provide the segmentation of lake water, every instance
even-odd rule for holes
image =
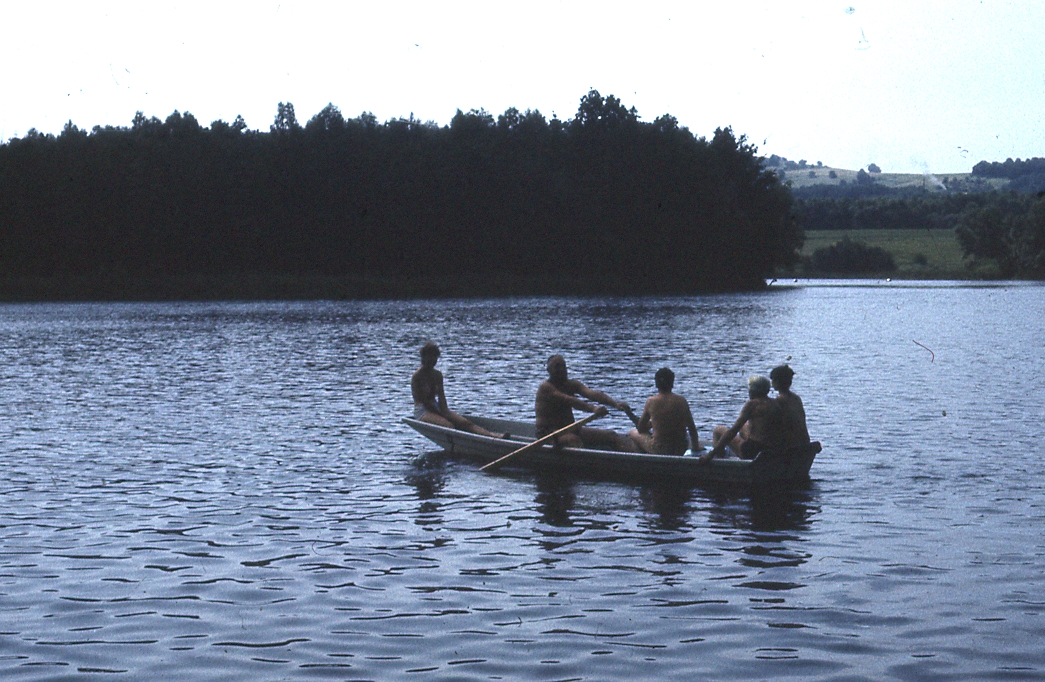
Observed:
[[[116,679],[586,680],[736,678],[840,680],[1045,679],[1045,285],[809,281],[752,295],[627,299],[519,299],[483,301],[0,305],[0,678],[7,680]],[[797,371],[794,388],[804,399],[812,436],[824,443],[807,488],[775,494],[579,480],[515,471],[493,476],[439,453],[399,420],[411,410],[408,382],[421,343],[439,341],[451,408],[528,419],[547,355],[563,352],[574,377],[640,407],[660,366],[671,366],[702,430],[733,420],[746,395],[746,377],[787,360]],[[628,420],[614,413],[600,424],[624,430]]]

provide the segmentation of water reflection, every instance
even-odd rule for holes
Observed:
[[[693,496],[694,486],[666,483],[662,485],[644,485],[640,488],[639,495],[643,510],[652,515],[655,520],[655,528],[659,530],[678,531],[688,527],[689,513],[688,505]]]
[[[752,530],[762,531],[800,530],[805,531],[810,529],[819,509],[812,490],[808,488],[789,488],[780,490],[768,489],[759,489],[752,492],[750,523]]]
[[[707,506],[712,525],[763,532],[796,530],[809,531],[815,515],[819,512],[812,489],[792,488],[777,489],[759,488],[748,490],[725,488],[696,489]]]
[[[556,472],[539,471],[535,477],[535,485],[537,492],[535,499],[536,507],[542,522],[548,525],[556,527],[570,527],[574,525],[571,517],[576,501],[576,494],[575,489],[576,479],[569,475]]]
[[[413,488],[419,502],[415,524],[422,526],[440,525],[442,521],[438,499],[446,484],[446,472],[443,452],[432,452],[417,457],[414,461],[414,466],[405,478],[406,484]]]

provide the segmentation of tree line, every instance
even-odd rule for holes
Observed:
[[[8,297],[31,296],[29,282],[51,297],[167,297],[220,295],[208,282],[268,282],[260,295],[311,294],[301,289],[271,287],[271,282],[326,282],[322,295],[348,296],[424,294],[692,292],[759,287],[776,269],[796,263],[803,237],[793,217],[791,192],[764,166],[754,147],[725,127],[709,138],[695,136],[668,114],[648,123],[614,97],[591,91],[581,98],[577,114],[567,121],[513,108],[496,117],[484,111],[458,112],[446,126],[403,117],[381,123],[369,112],[348,120],[332,103],[301,126],[290,103],[281,103],[269,132],[250,131],[241,118],[204,127],[189,113],[174,112],[163,121],[137,114],[129,127],[96,127],[88,133],[69,123],[57,137],[31,132],[0,146],[0,282]],[[171,282],[204,282],[202,289],[178,288]]]
[[[1045,278],[1045,190],[1037,195],[1029,195],[1010,192],[981,195],[962,212],[957,227],[957,236],[965,254],[975,260],[989,260],[995,263],[1003,277]]]
[[[905,198],[886,198],[796,199],[794,208],[797,222],[805,230],[837,230],[855,232],[868,229],[954,229],[965,255],[973,263],[993,261],[1003,277],[1045,278],[1045,192],[1033,195],[1008,190],[966,194],[948,193],[923,193]],[[832,256],[848,256],[852,250],[840,248]]]
[[[984,159],[972,167],[972,174],[987,177],[1016,179],[1021,176],[1035,174],[1045,174],[1045,158],[1034,157],[1025,160],[1008,158],[1005,162],[988,162]]]
[[[800,226],[806,230],[920,229],[952,229],[956,227],[963,211],[968,206],[982,200],[980,194],[929,193],[925,191],[903,197],[884,197],[796,198],[794,210]]]

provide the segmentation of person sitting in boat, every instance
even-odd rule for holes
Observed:
[[[506,438],[510,437],[508,433],[500,434],[491,432],[477,425],[448,408],[444,390],[442,373],[434,368],[441,354],[437,344],[428,340],[420,350],[421,366],[412,376],[411,387],[414,404],[414,418],[426,422],[490,437]]]
[[[671,369],[665,367],[658,370],[655,375],[656,394],[647,399],[641,416],[635,429],[631,430],[629,436],[643,452],[654,454],[675,455],[684,455],[691,442],[694,452],[700,448],[697,431],[688,402],[683,396],[672,393],[675,376]],[[690,437],[687,441],[687,430]]]
[[[548,379],[542,382],[537,391],[535,403],[536,423],[536,437],[540,438],[574,423],[573,409],[594,413],[606,410],[577,397],[579,395],[588,400],[624,411],[631,409],[626,403],[614,400],[603,392],[589,388],[579,381],[569,378],[565,359],[560,355],[553,355],[547,362]],[[630,439],[611,430],[582,427],[578,431],[562,435],[555,439],[558,446],[601,448],[633,452],[637,449]]]
[[[779,393],[775,400],[780,409],[780,430],[781,448],[786,449],[810,444],[810,439],[807,428],[804,408],[801,398],[790,390],[794,371],[786,364],[771,369],[770,376],[772,387]]]
[[[727,447],[737,454],[742,459],[754,459],[763,449],[774,449],[779,447],[780,435],[780,408],[776,401],[768,397],[772,382],[764,376],[753,376],[748,379],[749,400],[744,404],[736,421],[731,427],[717,426],[713,431],[713,449],[699,458],[703,462],[709,461],[713,458],[725,456]]]

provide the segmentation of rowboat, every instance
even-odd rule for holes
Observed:
[[[707,463],[698,462],[698,456],[709,449],[705,447],[692,455],[678,456],[623,452],[544,445],[514,458],[508,466],[542,470],[553,469],[568,471],[601,478],[667,479],[680,482],[755,485],[771,485],[792,484],[807,481],[814,458],[821,450],[820,442],[813,442],[808,445],[783,452],[762,452],[755,459],[717,458]],[[451,454],[468,458],[484,464],[494,461],[534,441],[536,437],[534,423],[470,416],[469,420],[494,433],[509,432],[510,438],[498,438],[479,435],[410,418],[404,418],[403,422]]]

